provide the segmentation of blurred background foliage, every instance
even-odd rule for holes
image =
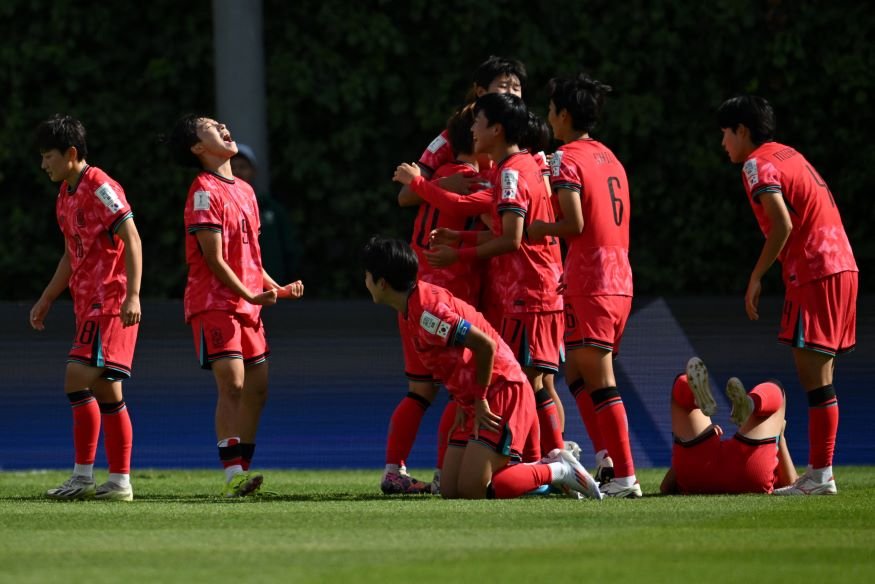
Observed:
[[[744,195],[739,168],[727,162],[713,115],[722,99],[744,91],[766,96],[776,108],[779,139],[800,149],[829,183],[841,209],[861,270],[873,265],[875,242],[863,234],[875,215],[869,195],[873,193],[875,70],[873,11],[862,1],[719,0],[707,3],[662,0],[515,2],[411,1],[264,0],[264,29],[273,196],[284,203],[298,231],[308,296],[322,298],[362,297],[358,247],[373,232],[408,237],[415,211],[397,207],[391,175],[398,162],[416,160],[464,96],[476,66],[492,53],[524,60],[531,78],[525,101],[541,115],[546,115],[545,83],[552,77],[584,70],[615,88],[595,136],[610,146],[626,166],[632,192],[632,258],[637,295],[718,293],[742,295],[763,241]],[[114,1],[2,0],[0,4],[0,193],[4,210],[0,215],[0,299],[35,299],[51,276],[64,245],[54,218],[55,187],[41,171],[31,132],[39,121],[58,111],[80,117],[88,130],[89,162],[106,170],[124,185],[144,241],[146,298],[181,297],[185,279],[182,208],[192,174],[173,165],[158,139],[182,112],[215,110],[211,8],[208,1],[155,0],[143,6]],[[781,293],[778,268],[773,268],[765,293]],[[862,291],[873,292],[864,275]]]

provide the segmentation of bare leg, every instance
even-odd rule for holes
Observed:
[[[268,396],[268,361],[245,368],[243,389],[240,401],[239,412],[239,429],[241,442],[251,444],[255,443],[261,415]]]
[[[462,463],[466,449],[455,446],[449,446],[445,455],[441,478],[441,496],[446,499],[454,499],[460,497],[459,484],[459,479],[462,468]]]
[[[217,386],[217,400],[215,416],[215,424],[216,438],[220,440],[231,437],[239,437],[241,432],[240,419],[241,399],[244,387],[245,371],[242,359],[219,359],[212,364],[212,369]]]
[[[488,486],[494,473],[508,464],[509,457],[503,456],[482,444],[470,441],[464,450],[458,482],[459,490],[459,497],[467,499],[482,499],[486,497]]]

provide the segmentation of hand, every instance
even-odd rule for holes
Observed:
[[[424,250],[425,257],[428,264],[434,267],[446,267],[451,265],[458,261],[458,252],[455,248],[445,245],[434,245],[428,250]]]
[[[458,245],[461,241],[461,236],[458,231],[445,228],[438,228],[431,231],[429,237],[429,243],[430,247],[437,245]]]
[[[497,432],[501,426],[501,417],[491,412],[486,398],[475,402],[475,417],[473,427],[473,433],[476,440],[479,436],[479,431],[480,427]]]
[[[120,311],[120,317],[124,328],[138,324],[141,320],[141,309],[139,296],[134,294],[128,294],[122,304]]]
[[[271,289],[254,296],[250,301],[250,303],[255,305],[270,306],[276,304],[278,295],[278,289]]]
[[[547,223],[540,220],[534,220],[528,227],[526,231],[529,241],[536,241],[543,240],[547,233]]]
[[[460,427],[464,427],[466,416],[464,409],[461,405],[457,405],[454,421],[452,425],[447,433],[448,440],[452,437],[453,433]]]
[[[409,185],[415,177],[421,176],[421,169],[415,164],[401,163],[396,169],[393,176],[393,180],[404,185]]]
[[[749,282],[745,296],[745,309],[750,320],[756,321],[759,317],[758,312],[758,304],[762,288],[760,279],[752,276]]]
[[[474,176],[472,177],[465,177],[461,172],[442,178],[436,182],[444,190],[464,195],[481,190],[485,187],[482,186],[483,178]]]
[[[304,292],[304,286],[301,280],[298,280],[277,289],[277,299],[298,299],[302,297]]]
[[[30,311],[30,326],[37,331],[45,331],[44,320],[48,313],[52,303],[44,299],[40,298]]]
[[[564,276],[564,272],[563,272],[559,279],[558,285],[556,290],[557,294],[562,295],[564,294],[567,288],[567,284],[565,283]]]

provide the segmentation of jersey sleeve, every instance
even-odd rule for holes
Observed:
[[[526,218],[529,207],[530,198],[524,180],[520,175],[519,170],[510,168],[500,170],[499,181],[500,193],[497,208],[498,213],[511,212]]]
[[[578,166],[570,161],[562,150],[557,150],[553,155],[550,167],[550,181],[552,190],[566,189],[574,191],[578,193],[582,193],[583,178],[580,173]]]
[[[492,192],[487,190],[475,192],[467,195],[463,195],[442,189],[438,184],[429,181],[422,177],[416,177],[410,184],[412,190],[425,201],[444,212],[465,215],[476,215],[490,212],[492,204]]]
[[[742,170],[746,189],[750,195],[752,200],[759,203],[759,196],[765,193],[782,193],[782,189],[780,179],[780,174],[776,167],[770,162],[755,158],[751,158],[744,163]]]
[[[445,130],[431,142],[419,158],[418,163],[425,176],[430,177],[439,168],[453,159],[453,153],[450,145],[447,131]]]
[[[418,334],[421,341],[427,345],[443,347],[458,345],[464,343],[464,337],[470,327],[464,328],[462,335],[462,343],[459,342],[459,325],[467,322],[449,306],[442,301],[423,308],[419,319]]]
[[[185,222],[187,233],[194,233],[201,230],[207,230],[217,232],[222,232],[224,210],[224,206],[219,194],[204,181],[196,179],[191,188],[185,211]]]
[[[126,199],[124,192],[120,186],[112,181],[103,181],[93,192],[94,198],[92,202],[97,216],[104,227],[112,233],[116,233],[121,224],[128,219],[133,217],[132,211]]]

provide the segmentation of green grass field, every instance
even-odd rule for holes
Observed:
[[[875,582],[875,467],[841,467],[837,473],[840,494],[835,497],[783,498],[760,496],[680,497],[647,496],[640,500],[577,501],[553,496],[507,501],[444,501],[433,496],[384,498],[376,489],[380,471],[266,471],[265,487],[278,495],[230,501],[218,497],[220,471],[139,471],[133,477],[136,500],[131,503],[49,501],[40,494],[68,477],[64,472],[0,472],[0,582],[32,583],[239,582],[465,582],[605,582],[610,583],[671,582],[736,583]],[[638,472],[645,493],[655,493],[663,471],[647,469]]]

